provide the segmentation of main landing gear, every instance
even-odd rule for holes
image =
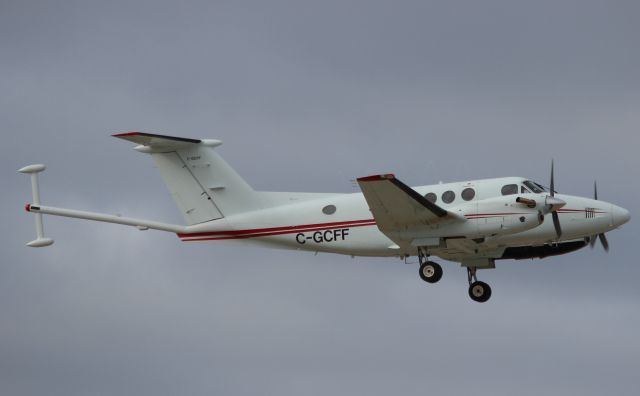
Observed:
[[[443,273],[442,267],[436,262],[428,261],[427,256],[421,251],[419,251],[418,257],[420,265],[419,268],[419,275],[422,280],[429,283],[434,283],[438,282],[441,278]]]
[[[424,261],[420,266],[419,270],[419,274],[422,280],[429,283],[434,283],[438,282],[441,278],[443,273],[442,267],[437,263],[430,261]]]
[[[421,248],[418,252],[419,268],[419,275],[422,280],[428,283],[436,283],[442,278],[443,272],[442,268],[438,263],[428,260],[428,256]],[[468,293],[471,299],[477,302],[485,302],[489,300],[491,296],[491,288],[487,283],[478,281],[476,275],[477,267],[467,267],[468,282],[469,286]]]
[[[487,283],[483,282],[477,280],[476,273],[476,267],[467,267],[468,280],[469,284],[469,288],[468,292],[471,299],[477,302],[484,302],[488,301],[491,296],[491,288]]]

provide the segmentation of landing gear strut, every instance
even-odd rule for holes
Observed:
[[[477,267],[467,267],[468,280],[469,284],[469,288],[468,292],[471,299],[477,302],[484,302],[488,301],[491,296],[491,288],[487,283],[483,282],[477,280],[476,273]]]
[[[438,263],[427,260],[427,255],[424,254],[420,248],[419,252],[418,257],[420,265],[419,270],[419,274],[421,279],[426,282],[430,283],[434,283],[438,282],[441,278],[443,273],[442,267]]]

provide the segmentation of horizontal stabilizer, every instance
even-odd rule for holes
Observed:
[[[139,150],[142,151],[154,152],[173,151],[192,147],[195,145],[199,145],[213,147],[221,145],[223,143],[219,140],[207,139],[196,139],[170,136],[140,132],[129,132],[125,133],[115,134],[112,136],[135,143],[143,147],[147,150]]]

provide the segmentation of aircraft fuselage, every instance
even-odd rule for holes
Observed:
[[[557,238],[550,216],[540,216],[539,211],[516,202],[516,197],[523,197],[543,203],[547,193],[529,191],[523,184],[525,178],[511,177],[413,187],[421,195],[435,194],[439,206],[464,218],[467,221],[427,226],[420,230],[420,236],[440,239],[438,245],[429,248],[429,253],[452,261],[461,261],[468,257],[484,256],[496,259],[505,258],[524,258],[526,254],[536,257],[564,253],[563,249],[533,249],[522,251],[515,257],[513,248],[505,257],[506,249],[526,246],[541,247],[579,240],[609,231],[628,221],[629,213],[624,209],[604,201],[555,193],[555,197],[565,201],[566,205],[558,210],[563,232],[561,238]],[[179,234],[183,241],[230,241],[263,245],[279,248],[363,256],[410,256],[416,254],[416,246],[396,244],[378,229],[362,193],[328,195],[320,198],[243,214],[214,221],[202,226],[192,226],[197,233]],[[515,184],[518,190],[502,196],[501,190],[506,186]],[[473,189],[474,193],[469,201],[462,198],[464,189]],[[441,199],[448,192],[453,192],[453,198],[449,204]],[[335,207],[335,211],[327,214],[326,207]]]

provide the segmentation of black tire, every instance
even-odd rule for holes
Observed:
[[[428,261],[420,265],[419,272],[420,278],[424,281],[430,283],[434,283],[438,282],[441,278],[443,273],[442,267],[437,263]]]
[[[491,296],[491,290],[490,286],[486,283],[480,281],[472,282],[469,288],[469,295],[471,299],[477,302],[484,302],[488,301]]]

